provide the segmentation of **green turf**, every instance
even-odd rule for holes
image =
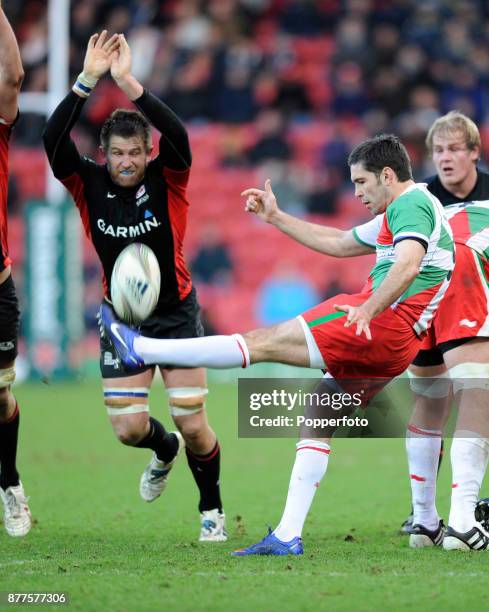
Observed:
[[[286,610],[457,609],[483,605],[487,599],[488,577],[486,554],[445,553],[441,550],[409,550],[406,539],[395,533],[409,506],[403,440],[337,440],[331,457],[330,468],[319,490],[304,533],[305,555],[299,558],[232,558],[228,552],[241,545],[252,543],[264,535],[267,524],[275,524],[280,517],[294,454],[293,440],[241,440],[237,439],[236,386],[212,386],[209,401],[210,417],[224,449],[222,483],[230,537],[226,544],[198,544],[197,493],[184,457],[178,462],[165,495],[153,504],[146,504],[138,498],[138,479],[149,457],[149,451],[124,447],[114,439],[103,408],[98,383],[23,385],[15,390],[23,411],[19,462],[36,525],[25,539],[12,539],[0,530],[0,591],[67,591],[71,599],[69,608],[77,610]],[[439,510],[446,516],[449,497],[449,466],[446,460],[440,479]],[[152,413],[170,424],[161,387],[152,395]]]

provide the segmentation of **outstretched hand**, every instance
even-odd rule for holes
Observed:
[[[357,307],[348,305],[339,305],[335,304],[334,307],[336,311],[344,312],[347,313],[347,319],[343,327],[349,327],[356,323],[357,327],[355,332],[358,337],[363,331],[369,341],[372,337],[369,325],[371,318],[362,308],[361,306]]]
[[[264,187],[264,190],[253,188],[247,189],[242,192],[241,196],[246,197],[245,211],[253,213],[266,222],[271,222],[273,217],[279,210],[275,196],[272,190],[270,179],[266,179]]]
[[[86,77],[97,80],[107,72],[110,68],[113,55],[119,47],[119,35],[115,34],[107,40],[107,30],[103,30],[100,34],[96,33],[90,37],[88,44],[84,61],[83,71]]]
[[[116,82],[121,80],[131,74],[131,66],[132,60],[131,55],[131,51],[124,34],[118,34],[118,48],[113,54],[110,67],[111,75]]]

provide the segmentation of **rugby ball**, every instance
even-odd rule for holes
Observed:
[[[160,268],[154,252],[146,245],[139,243],[132,243],[122,250],[117,258],[112,271],[110,291],[112,304],[116,313],[120,319],[131,325],[138,325],[150,316],[157,304],[160,292]]]

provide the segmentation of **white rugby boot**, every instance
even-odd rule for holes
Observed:
[[[215,509],[203,511],[200,516],[201,518],[201,528],[199,541],[204,542],[223,542],[227,541],[227,534],[225,522],[225,514],[220,512],[216,507]]]
[[[178,456],[185,445],[184,439],[179,431],[173,432],[178,440],[178,447],[176,455],[170,462],[166,463],[158,459],[154,451],[150,462],[142,474],[140,481],[140,494],[143,500],[150,503],[159,497],[166,487],[169,474]]]
[[[30,531],[32,524],[32,520],[30,510],[28,504],[28,499],[25,495],[22,483],[19,480],[19,485],[15,486],[11,486],[4,490],[0,487],[0,497],[4,506],[4,526],[9,536],[16,537],[24,536]]]

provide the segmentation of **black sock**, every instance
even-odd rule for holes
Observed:
[[[148,448],[154,450],[159,460],[166,463],[172,460],[175,456],[178,450],[178,440],[175,434],[167,432],[162,424],[151,416],[149,419],[150,425],[150,429],[147,435],[138,443],[134,446],[141,448]]]
[[[220,469],[220,446],[216,439],[216,443],[211,452],[205,455],[197,455],[193,453],[187,448],[186,452],[188,463],[200,492],[199,512],[218,508],[219,512],[222,512],[222,503],[220,495],[220,485],[219,481]]]
[[[0,477],[0,487],[4,490],[11,486],[15,486],[19,484],[19,475],[16,468],[16,459],[18,438],[19,420],[19,410],[17,403],[13,417],[7,423],[0,423],[0,466],[1,470]]]
[[[442,461],[444,454],[444,442],[442,438],[441,443],[439,457],[438,463],[437,474],[439,473]]]

